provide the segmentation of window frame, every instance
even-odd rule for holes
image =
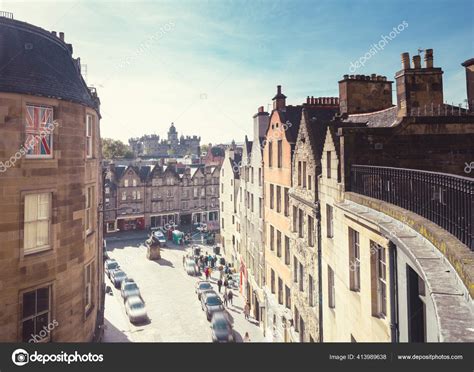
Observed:
[[[23,255],[25,256],[45,251],[52,249],[52,226],[53,204],[53,191],[44,191],[30,192],[23,195]],[[38,245],[38,226],[40,221],[47,221],[48,244]],[[27,226],[27,225],[31,224],[36,224],[36,245],[33,247],[27,247],[26,244],[27,238],[26,240]],[[32,197],[36,197],[36,220],[26,221],[27,210],[27,199],[30,199]],[[48,195],[48,217],[40,219],[38,215],[40,201],[39,199],[41,195]]]

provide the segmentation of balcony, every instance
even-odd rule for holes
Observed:
[[[453,235],[472,250],[474,250],[473,224],[472,217],[474,206],[474,179],[448,174],[408,169],[358,165],[352,165],[351,170],[351,175],[349,191],[376,199],[384,201],[415,213],[427,219],[436,224]]]

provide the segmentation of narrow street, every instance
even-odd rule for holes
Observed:
[[[123,233],[118,237],[113,237],[107,240],[107,249],[110,257],[116,259],[121,267],[129,277],[134,279],[140,288],[142,296],[145,302],[149,318],[149,324],[134,325],[130,323],[126,314],[120,290],[114,288],[107,277],[106,282],[113,290],[113,295],[106,295],[105,315],[106,323],[104,342],[211,342],[210,324],[206,318],[194,289],[195,283],[203,277],[192,277],[186,274],[182,264],[184,248],[175,246],[170,241],[167,248],[161,250],[162,259],[157,261],[151,261],[146,258],[146,249],[142,244],[146,238],[145,234],[129,233]],[[251,342],[262,342],[264,338],[262,332],[257,325],[250,321],[245,320],[243,313],[244,305],[242,295],[234,290],[234,305],[229,307],[228,311],[234,322],[234,330],[237,341],[241,342],[245,332],[249,332]],[[211,281],[217,289],[216,283],[217,279],[213,277]],[[211,247],[203,246],[203,253]]]

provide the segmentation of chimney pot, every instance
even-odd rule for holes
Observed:
[[[307,96],[306,103],[309,104],[310,104],[310,98],[311,97]]]
[[[344,80],[348,79],[350,77],[348,76],[350,75],[346,74],[344,75],[343,76]]]
[[[59,32],[59,37],[63,42],[64,40],[64,32]]]
[[[405,70],[410,69],[410,60],[409,53],[407,52],[405,52],[401,54],[402,68],[403,69]]]
[[[376,80],[376,75],[377,74],[373,73],[371,75],[371,80]]]
[[[433,49],[426,49],[425,52],[424,56],[425,64],[425,68],[433,68]]]
[[[277,85],[277,93],[280,94],[281,94],[281,85]]]
[[[57,37],[57,35],[56,31],[53,31],[51,32],[53,36]]]
[[[258,108],[258,112],[260,113],[264,112],[264,108],[265,107],[261,106]]]
[[[414,55],[412,59],[413,59],[413,64],[415,69],[420,69],[421,67],[421,59],[420,55]]]

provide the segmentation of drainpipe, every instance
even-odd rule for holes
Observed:
[[[320,203],[316,201],[316,207],[317,229],[317,238],[318,244],[317,248],[318,268],[318,288],[319,306],[318,311],[319,309],[319,342],[323,343],[323,318],[322,295],[322,265],[321,242],[321,222]]]
[[[390,286],[391,322],[390,326],[391,332],[391,343],[398,343],[399,341],[398,306],[398,284],[397,261],[397,253],[396,246],[391,240],[389,243],[389,263]]]

